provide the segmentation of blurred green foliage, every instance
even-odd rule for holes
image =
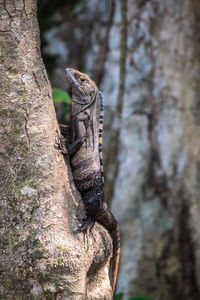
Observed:
[[[154,300],[154,299],[146,297],[133,297],[131,298],[127,299],[129,300]],[[123,296],[123,294],[121,293],[119,294],[118,294],[114,296],[114,300],[122,300]]]
[[[116,295],[115,295],[113,299],[114,300],[121,300],[123,296],[123,294],[121,293]]]
[[[52,88],[52,95],[56,112],[57,118],[59,123],[66,124],[70,122],[70,118],[71,104],[72,100],[69,94],[63,90],[58,88]]]
[[[134,297],[132,298],[128,299],[130,300],[154,300],[154,299],[146,297]]]
[[[71,98],[68,93],[58,88],[52,88],[52,93],[53,91],[52,95],[54,103],[55,102],[60,102],[68,104],[71,104],[71,100],[72,102]]]
[[[75,4],[71,11],[71,15],[74,15],[80,12],[84,4],[84,2],[83,1],[79,1],[76,3]]]

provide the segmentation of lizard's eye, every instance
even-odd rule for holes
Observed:
[[[80,77],[80,81],[83,82],[85,81],[85,78],[84,77]]]

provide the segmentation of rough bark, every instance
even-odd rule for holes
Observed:
[[[84,217],[84,210],[79,195],[74,186],[69,166],[55,146],[58,126],[51,96],[51,90],[45,69],[40,54],[39,34],[36,13],[36,0],[0,0],[0,61],[1,65],[0,82],[1,103],[0,108],[0,133],[0,178],[1,182],[0,223],[0,298],[8,299],[86,299],[86,284],[88,299],[111,299],[111,289],[108,274],[108,265],[112,250],[112,243],[108,233],[100,225],[96,224],[94,230],[94,238],[89,237],[88,244],[81,233],[77,233],[80,219]]]

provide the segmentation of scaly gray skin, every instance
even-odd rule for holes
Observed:
[[[111,236],[113,243],[113,255],[110,264],[110,280],[113,291],[114,292],[118,269],[120,249],[120,234],[117,222],[106,204],[104,194],[104,186],[102,170],[102,159],[101,154],[102,148],[101,144],[102,128],[103,128],[101,94],[96,85],[89,77],[89,76],[71,68],[66,68],[66,76],[72,87],[72,99],[71,122],[70,129],[61,125],[61,130],[62,134],[67,134],[70,130],[70,144],[67,148],[66,153],[70,155],[70,160],[75,184],[80,192],[85,205],[87,217],[80,229],[82,231],[88,233],[92,228],[96,220],[105,227]]]

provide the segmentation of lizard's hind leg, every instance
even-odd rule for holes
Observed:
[[[79,232],[83,232],[85,235],[88,242],[89,235],[91,234],[95,242],[95,238],[92,231],[93,228],[95,223],[95,217],[97,206],[97,201],[93,193],[93,191],[86,191],[88,192],[83,192],[81,195],[83,199],[85,205],[87,217],[84,219],[82,224],[78,230]]]
[[[84,238],[86,238],[87,242],[87,251],[89,248],[89,236],[91,235],[94,241],[96,241],[96,240],[92,231],[92,230],[94,226],[95,222],[92,218],[93,217],[87,216],[83,221],[79,228],[78,228],[77,232],[83,232],[84,234]]]

